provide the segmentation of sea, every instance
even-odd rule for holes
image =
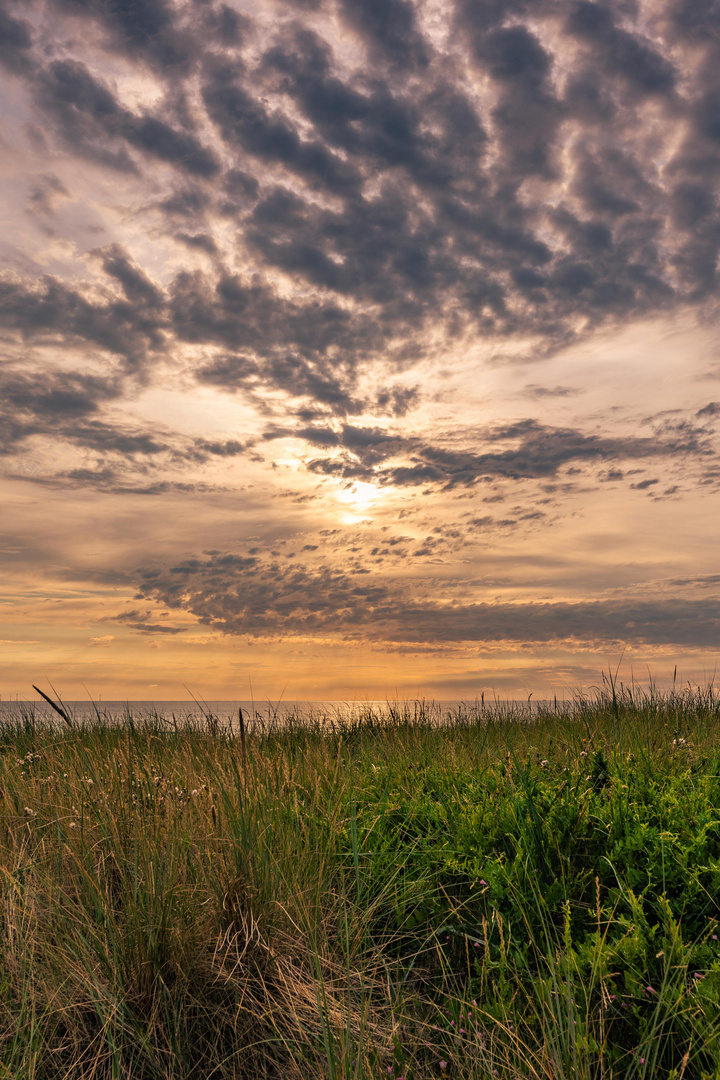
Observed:
[[[80,726],[97,723],[146,725],[170,729],[197,727],[239,733],[241,712],[244,730],[260,732],[295,726],[330,730],[374,722],[427,722],[444,725],[482,718],[530,720],[549,712],[568,713],[576,702],[565,700],[515,700],[489,699],[483,698],[469,700],[393,700],[317,701],[197,700],[157,701],[151,700],[119,701],[62,701],[57,703],[72,724]],[[63,716],[47,702],[42,700],[0,700],[0,725],[31,719],[40,724],[64,724]]]

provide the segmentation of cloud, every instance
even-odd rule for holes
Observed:
[[[635,318],[709,297],[715,287],[720,228],[715,186],[720,150],[713,123],[716,84],[711,63],[687,61],[679,80],[683,36],[699,40],[682,22],[655,20],[652,32],[620,4],[532,5],[507,5],[459,3],[444,49],[427,35],[417,7],[405,0],[381,4],[343,0],[338,15],[362,45],[366,60],[359,66],[337,51],[327,18],[308,22],[303,7],[265,27],[223,5],[203,4],[181,10],[157,0],[143,7],[107,0],[57,0],[56,13],[102,26],[105,45],[134,65],[149,65],[164,91],[152,111],[127,107],[101,72],[96,54],[68,36],[62,57],[42,58],[25,23],[15,19],[9,31],[34,62],[16,72],[28,82],[45,135],[102,167],[130,172],[162,162],[174,172],[173,190],[155,203],[170,219],[204,218],[201,228],[169,227],[178,244],[218,258],[229,253],[210,211],[226,215],[235,223],[234,252],[250,257],[247,277],[222,269],[178,273],[169,285],[170,320],[163,343],[146,310],[121,312],[66,293],[57,302],[77,312],[55,326],[69,337],[83,331],[94,341],[105,323],[107,346],[137,353],[143,344],[171,351],[176,341],[224,347],[236,355],[198,359],[197,378],[235,391],[272,353],[276,379],[294,392],[295,370],[305,371],[303,393],[347,414],[357,369],[382,355],[423,356],[428,325],[447,335],[535,336],[551,350],[606,322]],[[659,117],[650,134],[641,111],[649,101]],[[470,70],[487,80],[487,92],[479,99]],[[309,372],[321,356],[335,373]],[[49,299],[35,313],[49,321]],[[278,272],[291,284],[277,287]]]
[[[312,185],[321,186],[345,195],[355,188],[353,172],[346,167],[340,157],[319,140],[303,140],[294,126],[282,113],[270,113],[257,98],[238,82],[236,64],[218,68],[214,66],[209,71],[203,90],[203,100],[209,116],[220,131],[225,143],[252,155],[261,163],[280,164]]]
[[[19,246],[31,253],[0,276],[0,327],[14,358],[0,379],[1,450],[10,474],[63,490],[77,485],[108,494],[197,496],[214,491],[198,477],[262,450],[270,456],[288,439],[302,476],[269,507],[280,517],[325,510],[324,495],[360,481],[399,492],[408,516],[415,492],[443,492],[439,508],[480,493],[502,505],[502,517],[466,502],[467,516],[440,533],[434,508],[425,535],[360,539],[339,567],[325,563],[325,543],[303,533],[291,561],[257,552],[182,559],[141,579],[142,595],[228,633],[343,635],[396,642],[626,640],[699,645],[712,640],[718,613],[709,595],[693,608],[685,599],[526,603],[454,602],[449,584],[398,576],[491,535],[508,536],[549,523],[548,500],[579,482],[623,484],[624,496],[644,503],[676,491],[667,472],[715,483],[714,401],[632,432],[620,412],[550,423],[548,404],[592,391],[589,374],[528,375],[529,366],[597,332],[692,309],[714,318],[720,245],[717,13],[711,4],[656,6],[547,0],[457,0],[442,17],[424,0],[306,0],[239,11],[216,0],[178,4],[167,0],[49,0],[40,6],[0,8],[0,60],[18,119],[16,143],[24,172]],[[452,389],[479,358],[512,359],[528,409],[514,420],[491,422],[506,407],[487,398],[478,408]],[[201,410],[186,421],[190,436],[136,419],[145,390],[225,400],[203,431]],[[142,635],[182,634],[148,605],[116,619]],[[38,459],[50,445],[53,461],[44,474]],[[26,470],[9,462],[25,453]]]
[[[56,6],[62,11],[96,21],[105,31],[107,45],[112,49],[130,54],[162,69],[172,69],[185,67],[191,52],[191,43],[187,35],[182,33],[175,20],[172,6],[164,0],[145,0],[140,4],[127,0],[56,0]]]
[[[685,600],[681,597],[664,597],[654,600],[623,597],[600,601],[517,603],[459,602],[451,596],[439,596],[436,582],[368,577],[359,572],[363,567],[352,564],[341,570],[325,565],[311,566],[237,554],[217,554],[207,558],[185,560],[167,569],[146,571],[139,577],[139,594],[195,616],[200,623],[236,635],[330,635],[344,638],[399,642],[516,642],[589,641],[599,643],[621,642],[706,648],[715,644],[720,626],[720,602],[715,598]]]
[[[527,384],[524,388],[523,395],[536,399],[542,399],[550,397],[568,397],[575,396],[583,392],[578,387],[559,386],[551,387],[535,384]]]
[[[122,394],[122,381],[116,378],[108,378],[78,371],[34,373],[9,370],[0,380],[0,415],[3,421],[0,439],[0,454],[16,455],[24,442],[32,437],[45,436],[56,442],[63,440],[77,447],[105,454],[116,454],[127,458],[158,455],[170,449],[168,444],[147,432],[107,422],[100,414],[104,406],[118,400]]]
[[[55,128],[67,146],[82,156],[125,171],[132,171],[136,167],[124,148],[118,149],[115,144],[124,142],[145,155],[175,166],[181,172],[208,178],[218,174],[220,167],[217,157],[190,132],[179,130],[158,117],[147,114],[136,114],[121,105],[108,87],[93,75],[85,64],[77,60],[55,60],[35,74],[33,89],[36,102],[46,117],[54,122]]]
[[[146,308],[156,306],[162,303],[163,295],[160,290],[150,279],[146,273],[133,262],[121,245],[114,243],[103,249],[98,249],[93,253],[100,259],[104,272],[119,283],[128,301]]]
[[[450,450],[438,445],[423,444],[418,440],[393,437],[378,431],[345,426],[340,432],[321,428],[302,429],[296,433],[312,444],[344,448],[337,455],[312,459],[307,465],[311,472],[398,486],[438,484],[446,488],[469,486],[484,478],[539,479],[555,477],[562,468],[572,464],[600,464],[611,461],[665,458],[701,458],[713,456],[714,452],[705,430],[681,423],[658,431],[657,437],[617,436],[589,434],[578,429],[554,427],[530,418],[476,432],[472,443],[486,443],[488,449],[483,452]],[[389,459],[403,453],[405,463],[390,463]],[[644,481],[633,486],[643,489],[658,481]]]
[[[13,69],[34,101],[36,127],[51,145],[107,171],[146,178],[159,228],[189,257],[203,258],[160,283],[124,249],[112,244],[97,253],[101,282],[9,279],[0,294],[4,323],[30,338],[53,332],[71,349],[80,342],[109,351],[137,370],[191,346],[197,381],[259,400],[275,389],[335,417],[357,415],[372,403],[358,388],[368,367],[381,362],[391,373],[443,352],[459,340],[523,341],[534,355],[544,355],[599,327],[707,301],[716,293],[720,214],[715,193],[720,151],[712,118],[718,85],[708,37],[702,59],[695,61],[701,19],[655,18],[650,25],[620,3],[458,3],[444,34],[428,34],[423,5],[343,0],[332,17],[323,7],[300,6],[268,23],[215,2],[178,7],[158,0],[140,6],[114,0],[54,0],[60,45],[49,53],[34,45],[29,23],[4,15],[18,60]],[[154,105],[127,104],[103,61],[103,49],[121,55],[128,71],[156,82]],[[399,417],[415,403],[381,390],[373,404]],[[56,187],[37,186],[37,208],[50,206]],[[358,49],[339,50],[336,16]]]
[[[30,51],[32,44],[32,36],[30,23],[23,19],[16,18],[0,6],[0,64],[12,72],[23,74],[30,66]]]
[[[394,67],[412,71],[423,70],[428,66],[430,47],[417,27],[416,10],[410,0],[341,0],[340,10],[348,25],[358,31],[369,47],[370,54],[375,61],[378,56]]]
[[[150,350],[163,348],[162,322],[158,312],[149,310],[147,304],[136,304],[127,269],[122,284],[125,296],[121,298],[107,290],[100,298],[91,288],[73,287],[51,275],[45,275],[37,281],[29,282],[10,272],[0,272],[0,325],[9,330],[18,331],[25,341],[55,335],[67,349],[85,343],[99,348],[124,359],[129,370],[137,370],[145,361]],[[108,272],[116,277],[121,273],[119,260],[107,259]],[[144,276],[139,270],[138,279]]]
[[[29,207],[31,213],[36,214],[53,215],[56,211],[58,205],[64,200],[70,198],[68,190],[59,178],[51,173],[38,178],[33,185],[29,197]]]
[[[670,59],[657,52],[650,40],[640,33],[633,33],[617,25],[615,14],[609,5],[581,0],[573,6],[566,23],[566,32],[587,44],[594,61],[603,72],[623,81],[625,92],[639,97],[673,95],[677,82],[677,74]]]
[[[562,116],[562,107],[551,87],[552,58],[535,35],[523,24],[495,29],[474,40],[474,50],[477,62],[488,71],[498,87],[498,100],[492,114],[503,155],[501,167],[511,175],[517,184],[521,178],[534,175],[554,177],[556,169],[553,157],[558,127]]]
[[[669,581],[670,586],[680,586],[685,587],[690,586],[694,586],[702,588],[710,588],[714,589],[720,586],[720,574],[707,574],[694,577],[675,578]]]
[[[160,623],[154,623],[147,621],[151,614],[148,610],[144,613],[134,610],[121,613],[115,616],[107,617],[102,621],[112,621],[120,623],[142,634],[161,634],[173,636],[185,632],[186,628]],[[97,640],[107,640],[103,638]]]
[[[659,484],[660,480],[656,477],[651,479],[646,479],[630,485],[631,488],[637,490],[646,490],[655,485]]]

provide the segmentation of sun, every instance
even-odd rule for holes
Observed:
[[[356,481],[350,486],[344,487],[337,491],[336,496],[337,500],[345,506],[347,511],[343,518],[346,523],[354,523],[360,520],[386,495],[386,491],[377,487],[373,484],[361,481]]]

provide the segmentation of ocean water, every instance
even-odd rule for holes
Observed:
[[[514,701],[508,700],[428,701],[383,699],[354,701],[284,701],[276,702],[244,700],[196,701],[63,701],[61,705],[76,725],[98,721],[116,724],[130,723],[160,725],[169,729],[193,726],[205,727],[216,724],[224,730],[239,731],[239,715],[241,709],[246,729],[259,731],[291,725],[334,728],[370,721],[401,719],[412,721],[424,719],[439,725],[481,716],[522,720],[529,720],[546,711],[568,712],[573,703],[564,701]],[[63,724],[62,718],[44,700],[24,701],[0,701],[0,722],[15,722],[31,715],[38,723]]]

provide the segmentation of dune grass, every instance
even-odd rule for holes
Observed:
[[[243,740],[212,717],[178,727],[155,714],[52,727],[26,710],[0,728],[0,886],[2,890],[2,948],[0,952],[0,1078],[311,1078],[568,1078],[718,1077],[720,1036],[720,697],[710,688],[657,693],[607,685],[564,712],[505,714],[475,706],[443,714],[423,703],[362,710],[345,723],[316,717],[250,726]]]

